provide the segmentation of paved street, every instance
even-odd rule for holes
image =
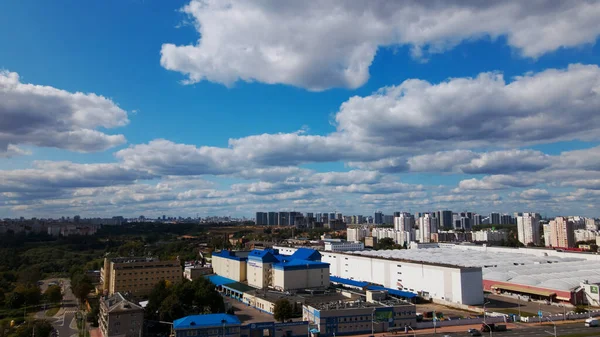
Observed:
[[[77,336],[78,333],[76,324],[74,320],[77,309],[77,301],[70,288],[70,281],[67,279],[61,279],[57,280],[45,280],[43,284],[39,286],[43,289],[47,288],[49,282],[53,281],[57,281],[62,284],[63,292],[63,302],[62,306],[58,312],[53,318],[45,317],[45,311],[41,311],[36,314],[36,318],[48,319],[57,330],[59,333],[58,337],[66,337]]]
[[[552,325],[536,326],[522,324],[518,327],[505,332],[494,332],[492,336],[503,337],[518,337],[522,336],[533,337],[545,337],[552,336],[554,329]],[[585,327],[583,322],[579,322],[575,323],[557,325],[557,336],[562,336],[577,333],[592,333],[597,332],[596,336],[600,336],[600,328],[591,328]],[[422,334],[417,332],[417,335],[422,337],[431,336],[440,337],[446,335],[454,337],[465,336],[471,336],[466,332],[467,328],[466,326],[461,332],[438,332],[437,334],[429,333]],[[489,333],[482,333],[482,336],[489,336]]]

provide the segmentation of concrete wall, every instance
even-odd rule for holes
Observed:
[[[335,276],[380,284],[386,287],[414,292],[423,292],[425,296],[462,304],[474,305],[483,303],[483,289],[481,268],[466,268],[439,266],[414,262],[404,262],[356,255],[352,255],[329,252],[323,252],[322,261],[330,264],[330,273]]]
[[[317,269],[286,270],[278,269],[273,269],[274,275],[274,280],[273,285],[275,289],[284,290],[290,290],[312,288],[320,288],[329,286],[329,268],[321,268]]]
[[[247,277],[249,285],[258,288],[264,288],[269,286],[269,280],[271,277],[271,263],[263,263],[259,261],[249,260],[247,264]]]
[[[391,328],[401,328],[405,325],[410,325],[414,327],[416,324],[416,315],[415,306],[410,304],[391,307],[365,307],[345,308],[326,310],[318,310],[310,306],[303,306],[303,320],[313,322],[319,330],[322,336],[343,335],[370,334],[372,329],[376,332],[383,332],[387,331]],[[392,322],[384,322],[384,321],[372,323],[373,313],[374,308],[378,312],[384,312],[391,311]]]
[[[212,256],[212,264],[214,272],[219,275],[239,282],[247,281],[247,266],[246,261],[242,261],[225,258],[217,256]]]

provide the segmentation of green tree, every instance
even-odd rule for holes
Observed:
[[[284,322],[286,320],[292,317],[293,315],[293,308],[290,302],[286,299],[280,299],[275,302],[273,313],[274,318],[278,321]]]
[[[381,250],[394,249],[398,249],[401,247],[400,246],[396,244],[392,238],[382,238],[377,244],[376,250]]]
[[[27,306],[36,305],[40,303],[41,297],[41,293],[39,287],[32,285],[18,285],[14,290],[13,294],[17,293],[22,295],[23,301]]]
[[[94,288],[90,279],[85,274],[79,273],[75,273],[71,278],[71,288],[73,293],[80,301],[82,304],[86,300],[89,294]]]
[[[15,332],[14,337],[29,337],[33,335],[35,330],[35,336],[49,336],[51,331],[52,331],[52,327],[51,323],[45,320],[36,320],[27,324],[23,324],[17,328]]]
[[[62,301],[63,297],[62,291],[60,286],[56,285],[53,285],[48,287],[43,296],[46,301],[53,303],[57,303],[61,301]]]
[[[9,308],[16,309],[23,307],[25,304],[25,298],[23,294],[17,292],[13,292],[13,293],[9,295],[7,299],[6,304]]]

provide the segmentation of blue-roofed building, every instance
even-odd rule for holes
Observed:
[[[303,260],[316,261],[320,261],[321,259],[321,255],[317,250],[306,248],[299,248],[290,256],[295,260]]]
[[[246,251],[240,251],[222,250],[222,251],[212,253],[212,264],[214,273],[238,282],[245,282],[247,279],[247,263],[250,252]]]
[[[207,314],[205,315],[194,315],[188,316],[178,319],[173,322],[173,329],[175,332],[175,337],[240,337],[240,332],[241,322],[235,315],[225,314]]]
[[[249,252],[239,252],[226,250],[213,254],[213,269],[217,275],[239,282],[247,281],[248,285],[258,289],[269,288],[284,291],[300,289],[325,288],[329,286],[329,264],[321,261],[321,254],[314,249],[300,248],[291,255],[281,255],[277,249],[253,250]]]

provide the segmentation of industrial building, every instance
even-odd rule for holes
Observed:
[[[390,289],[419,294],[420,296],[448,302],[470,305],[483,304],[483,294],[482,271],[481,267],[468,264],[458,265],[461,261],[469,261],[464,256],[460,259],[446,259],[440,249],[405,249],[403,250],[365,251],[349,252],[323,252],[322,261],[329,263],[332,276],[379,285]],[[282,247],[276,247],[281,251],[288,253],[293,252],[294,248]],[[426,258],[434,251],[440,251],[439,258],[432,257]]]
[[[288,255],[280,254],[278,249],[253,250],[248,252],[224,250],[213,254],[212,263],[215,274],[239,282],[246,282],[251,286],[259,289],[269,288],[281,291],[316,288],[327,288],[329,284],[329,264],[321,261],[321,255],[317,250],[301,248]]]
[[[101,282],[103,289],[105,295],[112,295],[118,292],[130,294],[137,297],[147,296],[156,284],[162,280],[167,280],[173,283],[179,282],[182,278],[182,271],[179,259],[175,260],[161,261],[155,258],[135,257],[126,257],[122,258],[104,259],[104,265],[100,272],[101,276]]]
[[[348,335],[367,334],[385,332],[404,331],[405,326],[416,326],[416,308],[414,304],[388,298],[386,291],[367,291],[367,302],[361,298],[353,299],[348,297],[343,300],[335,299],[318,303],[303,305],[303,320],[316,327],[320,334],[325,336]]]

